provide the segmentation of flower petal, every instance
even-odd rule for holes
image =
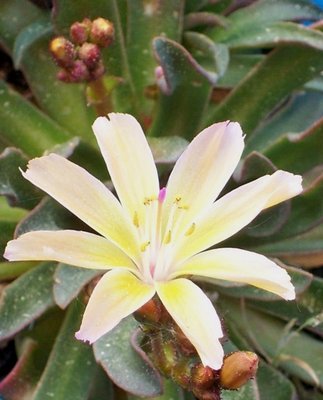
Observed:
[[[36,260],[51,260],[61,262],[80,267],[96,269],[108,269],[116,267],[121,267],[132,271],[138,274],[137,268],[128,256],[116,246],[103,237],[93,234],[85,232],[69,230],[64,230],[60,231],[36,231],[25,233],[15,240],[8,242],[4,255],[9,261]]]
[[[136,241],[136,235],[132,225],[125,214],[120,204],[107,187],[84,169],[56,154],[51,154],[48,156],[34,159],[29,162],[27,171],[23,173],[24,177],[47,193],[91,227],[98,232],[116,244],[130,256],[133,258],[139,258],[139,246]]]
[[[135,223],[145,227],[147,223],[153,223],[153,220],[146,221],[147,208],[144,204],[146,199],[157,199],[159,191],[159,183],[157,171],[152,154],[144,134],[140,125],[135,118],[130,115],[118,113],[109,113],[108,118],[102,117],[97,118],[93,125],[93,129],[113,182],[123,207],[128,211],[131,220],[135,220]]]
[[[103,276],[95,288],[91,296],[85,311],[80,329],[76,334],[76,338],[93,343],[103,335],[111,330],[124,318],[142,306],[154,296],[155,292],[154,288],[137,279],[134,275],[127,271],[119,270],[112,270]]]
[[[194,221],[194,230],[192,234],[184,236],[177,242],[176,257],[176,261],[181,261],[226,239],[240,230],[254,219],[262,210],[299,194],[302,190],[301,181],[301,177],[284,171],[278,171],[271,175],[266,175],[240,187],[230,192],[215,202],[210,209]]]
[[[174,225],[177,220],[179,233],[186,228],[189,223],[202,211],[213,203],[229,179],[237,165],[242,153],[244,145],[243,136],[239,123],[223,122],[212,125],[205,129],[198,135],[194,139],[178,160],[170,176],[167,186],[167,192],[164,207],[164,230],[167,229],[167,219],[171,209],[176,201],[177,201],[180,208],[174,218]]]
[[[223,336],[221,323],[217,314],[211,302],[199,287],[189,280],[182,278],[167,282],[160,282],[155,284],[158,295],[169,313],[196,349],[201,359],[203,364],[217,370],[221,368],[223,360],[223,349],[218,339]]]
[[[195,255],[184,263],[172,276],[172,278],[182,275],[194,275],[203,276],[237,282],[246,283],[276,294],[287,300],[291,300],[295,298],[295,289],[291,282],[291,278],[285,270],[264,256],[253,252],[232,248],[221,248],[208,251]]]

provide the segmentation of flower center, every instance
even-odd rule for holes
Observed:
[[[181,196],[177,195],[171,203],[167,202],[165,210],[165,201],[167,193],[167,188],[162,188],[157,196],[146,197],[143,201],[144,211],[142,218],[139,217],[138,212],[135,212],[133,216],[133,223],[138,230],[141,245],[140,246],[142,257],[142,261],[141,270],[146,281],[151,283],[155,280],[167,280],[168,273],[172,260],[174,246],[174,242],[179,238],[181,232],[178,232],[179,224],[183,215],[189,207],[183,200]],[[185,232],[186,236],[191,235],[195,229],[195,222]]]

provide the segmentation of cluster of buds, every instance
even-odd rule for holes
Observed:
[[[93,81],[101,77],[105,71],[101,54],[101,49],[110,46],[114,39],[114,27],[111,22],[103,18],[98,18],[92,21],[86,17],[82,22],[76,22],[71,25],[70,30],[70,40],[62,36],[54,38],[50,43],[49,49],[57,65],[61,68],[57,76],[59,80],[70,83],[75,82]]]
[[[154,298],[134,313],[136,319],[142,324],[142,329],[145,334],[146,351],[149,356],[162,375],[173,380],[186,390],[192,391],[198,400],[220,400],[221,396],[221,389],[237,389],[244,385],[249,379],[254,377],[256,373],[258,365],[258,359],[257,355],[251,352],[247,352],[239,351],[228,354],[225,358],[221,370],[216,371],[209,367],[202,364],[194,347],[181,330],[173,320],[158,298]]]

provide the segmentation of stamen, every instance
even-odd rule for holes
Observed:
[[[139,227],[139,219],[137,211],[135,211],[133,217],[133,223],[138,229]]]
[[[196,225],[197,224],[193,223],[192,224],[188,230],[186,231],[185,236],[190,236],[195,230]]]
[[[167,234],[166,235],[164,240],[164,244],[169,244],[171,241],[171,230],[168,230]]]
[[[147,248],[150,244],[150,241],[146,241],[148,242],[143,243],[140,248],[141,252],[145,252]]]

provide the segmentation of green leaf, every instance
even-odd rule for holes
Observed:
[[[183,136],[186,138],[190,138],[196,134],[200,124],[203,110],[208,102],[211,91],[210,75],[198,64],[187,50],[177,43],[161,37],[155,39],[153,43],[157,58],[163,70],[165,76],[166,92],[160,94],[157,114],[154,119],[150,132],[152,136],[172,135]],[[170,118],[175,108],[182,111],[176,114],[176,118]],[[197,103],[200,107],[195,107]]]
[[[40,374],[35,368],[34,363],[34,355],[37,348],[37,343],[30,339],[25,343],[23,351],[19,359],[14,367],[11,371],[0,383],[0,387],[1,399],[5,398],[9,400],[28,400],[30,397],[30,387],[34,382],[35,378],[39,378]]]
[[[47,33],[52,33],[52,26],[50,22],[49,16],[45,15],[39,19],[35,22],[29,25],[19,33],[14,43],[12,55],[14,61],[15,69],[20,69],[21,65],[21,61],[25,54],[28,50],[30,45],[37,40],[43,36],[49,34]]]
[[[73,227],[80,230],[85,226],[82,222],[75,217],[68,211],[60,205],[54,200],[46,196],[27,216],[27,217],[20,222],[17,226],[15,234],[19,236],[26,232],[40,230],[54,230],[69,229]]]
[[[14,368],[0,384],[0,393],[4,396],[6,400],[30,400],[48,359],[49,353],[61,323],[61,313],[54,308],[47,312],[30,326],[27,330],[23,331],[16,336],[15,342],[18,360]]]
[[[85,96],[85,89],[83,84],[68,84],[58,81],[56,77],[58,70],[50,56],[48,49],[50,39],[49,35],[42,37],[30,44],[28,52],[25,53],[21,61],[22,68],[32,92],[41,108],[48,113],[49,116],[70,132],[70,136],[76,135],[83,138],[87,142],[94,143],[94,136],[92,132],[91,126],[96,116],[93,108],[88,107]]]
[[[275,242],[261,245],[257,245],[251,248],[253,250],[260,253],[265,254],[271,257],[279,257],[287,263],[290,264],[299,265],[305,267],[310,267],[321,266],[323,262],[323,224],[321,224],[316,227],[308,231],[308,232]]]
[[[54,276],[55,284],[54,282],[53,292],[55,301],[58,306],[64,309],[75,298],[76,298],[84,286],[88,283],[94,278],[102,273],[102,271],[93,270],[89,269],[74,267],[69,265],[60,263],[57,268]]]
[[[37,265],[36,264],[35,262],[1,262],[0,265],[0,281],[11,280],[21,275],[30,270]]]
[[[91,388],[91,384],[97,367],[90,347],[81,342],[76,340],[74,336],[75,332],[79,328],[83,312],[85,307],[80,301],[75,301],[69,308],[64,321],[54,345],[43,374],[38,384],[32,400],[44,400],[48,399],[65,400],[87,400]]]
[[[319,19],[323,14],[317,8],[301,0],[260,0],[249,6],[241,9],[233,13],[227,18],[228,24],[225,29],[218,27],[213,29],[209,33],[213,40],[220,42],[229,43],[244,37],[248,38],[249,35],[256,31],[269,27],[278,21],[297,19]]]
[[[245,32],[241,35],[232,37],[224,42],[227,45],[232,49],[247,48],[270,48],[282,44],[291,44],[295,43],[300,44],[304,44],[322,50],[323,44],[323,33],[294,23],[284,22],[276,23],[269,26],[263,25],[257,27]]]
[[[153,154],[154,159],[156,164],[174,164],[182,153],[186,148],[189,143],[183,138],[175,136],[171,136],[169,137],[148,137],[148,142]]]
[[[151,101],[145,106],[147,99],[144,93],[145,88],[155,82],[154,70],[157,65],[153,55],[152,42],[153,38],[161,35],[170,39],[176,40],[180,40],[182,32],[182,17],[184,1],[180,0],[172,0],[160,2],[147,2],[139,0],[131,0],[127,2],[127,47],[128,60],[135,92],[138,98],[143,113],[147,112],[153,105]]]
[[[249,72],[255,65],[264,59],[264,55],[260,54],[239,54],[231,53],[230,56],[230,62],[227,69],[225,74],[221,77],[217,83],[217,88],[231,88],[237,85]]]
[[[166,380],[166,378],[163,382],[163,395],[151,398],[149,399],[152,400],[182,400],[186,399],[186,397],[184,398],[183,390],[171,380]],[[139,400],[143,398],[141,397],[131,395],[128,395],[128,400]]]
[[[68,140],[69,134],[63,128],[34,106],[23,97],[13,90],[9,88],[10,87],[0,80],[0,102],[2,105],[0,109],[0,131],[6,141],[11,145],[21,148],[28,156],[40,156],[47,148],[52,147],[57,143]]]
[[[22,152],[13,148],[7,148],[0,156],[0,194],[5,196],[11,206],[17,206],[22,208],[29,209],[33,207],[39,202],[40,192],[23,178],[18,168],[25,169],[28,160]],[[20,217],[23,217],[25,213],[20,212]],[[15,218],[14,222],[18,222],[20,220]],[[8,209],[6,214],[8,217]]]
[[[221,77],[225,72],[228,66],[229,62],[229,52],[227,46],[220,43],[215,43],[206,36],[202,34],[194,32],[188,32],[184,34],[184,43],[187,49],[191,52],[193,56],[200,65],[203,66],[204,70],[207,71],[213,82],[216,83],[219,77]]]
[[[22,29],[24,29],[26,25],[31,24],[34,22],[44,14],[41,9],[29,1],[25,0],[2,0],[0,3],[0,43],[9,51],[13,48],[14,42],[16,37]],[[23,8],[23,14],[21,11]]]
[[[249,306],[263,311],[288,321],[294,319],[298,326],[302,325],[306,328],[323,337],[323,323],[322,319],[323,301],[323,279],[314,276],[313,280],[308,289],[298,296],[296,302],[277,301],[278,302],[248,302]]]
[[[0,305],[1,322],[0,331],[0,340],[9,338],[14,335],[36,319],[47,310],[55,305],[52,293],[53,275],[56,265],[55,263],[43,263],[21,276],[3,290]]]
[[[234,325],[239,332],[244,337],[257,348],[257,351],[261,353],[274,364],[278,366],[290,374],[299,378],[305,382],[314,385],[318,385],[321,389],[323,386],[323,366],[321,361],[323,356],[323,347],[321,342],[309,335],[303,332],[299,333],[294,333],[280,321],[275,318],[253,310],[240,306],[239,303],[222,299],[218,304],[226,315],[226,320],[229,325]]]
[[[300,133],[287,133],[283,135],[270,146],[266,150],[265,155],[271,160],[280,168],[296,173],[301,174],[320,164],[323,159],[323,149],[321,145],[323,141],[323,117],[312,125],[305,131]]]
[[[266,57],[264,61],[256,65],[247,76],[220,104],[211,115],[209,123],[214,121],[230,119],[239,121],[245,132],[251,135],[252,132],[277,104],[296,89],[317,75],[323,67],[323,61],[322,52],[316,49],[300,45],[295,45],[291,47],[283,46],[273,51]],[[271,79],[274,75],[275,79]]]
[[[246,144],[245,154],[247,154],[251,151],[255,150],[264,152],[283,136],[289,133],[300,133],[308,130],[310,126],[316,123],[322,116],[323,100],[323,96],[321,93],[301,92],[291,98],[284,106],[280,107],[279,112],[275,113],[267,122],[258,128]],[[311,158],[307,157],[306,160]]]
[[[222,400],[258,400],[259,398],[255,397],[255,392],[257,387],[255,382],[254,381],[250,381],[246,384],[236,392],[237,391],[225,390],[221,391],[221,396]]]
[[[111,332],[105,335],[93,345],[96,360],[100,363],[113,382],[126,391],[137,396],[148,397],[158,396],[162,391],[161,382],[161,378],[155,369],[135,351],[131,344],[131,336],[138,327],[138,323],[131,317],[127,317],[120,322]]]

